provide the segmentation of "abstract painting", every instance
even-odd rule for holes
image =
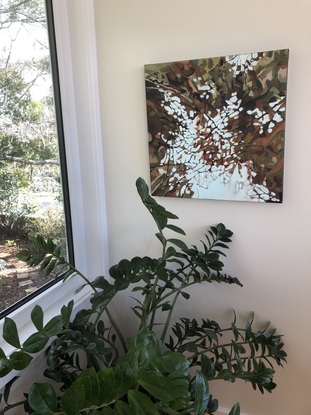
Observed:
[[[174,197],[278,203],[282,202],[283,190],[286,92],[289,49],[223,56],[211,58],[145,65],[145,74],[151,189],[153,195]]]

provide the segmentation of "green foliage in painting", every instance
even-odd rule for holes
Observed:
[[[152,194],[160,196],[218,198],[240,199],[243,188],[247,188],[247,200],[266,202],[282,202],[284,151],[287,68],[289,51],[284,49],[263,52],[145,65],[145,71],[150,163]],[[214,192],[212,188],[217,184],[218,193]]]

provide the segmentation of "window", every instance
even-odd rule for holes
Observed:
[[[102,140],[96,46],[96,33],[94,19],[94,0],[52,0],[56,41],[58,56],[58,65],[62,102],[64,134],[66,149],[68,180],[70,192],[71,217],[76,267],[89,277],[100,275],[107,275],[108,262],[107,241],[107,230]],[[34,330],[30,320],[30,314],[33,307],[37,304],[43,308],[46,321],[60,312],[61,307],[73,298],[75,302],[75,307],[86,306],[83,302],[88,301],[88,293],[83,290],[74,295],[77,285],[81,283],[74,278],[59,282],[10,313],[10,317],[16,322],[21,340],[27,338]],[[0,335],[0,346],[7,355],[15,349],[3,342]],[[12,378],[8,376],[0,380],[0,389]],[[0,334],[2,329],[3,318],[0,322]]]
[[[17,308],[24,302],[39,294],[57,281],[53,278],[26,267],[17,260],[16,255],[17,251],[28,243],[38,233],[63,243],[68,256],[73,262],[73,247],[70,220],[69,198],[63,129],[61,103],[52,4],[51,0],[26,0],[19,2],[15,0],[0,0],[0,35],[1,39],[0,62],[0,244],[0,315],[5,315]]]

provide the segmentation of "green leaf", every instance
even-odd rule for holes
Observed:
[[[64,325],[64,321],[62,316],[60,315],[52,318],[45,326],[43,330],[46,335],[51,336],[58,334],[62,329]]]
[[[112,368],[106,368],[102,370],[98,373],[99,387],[99,400],[98,405],[106,404],[110,403],[114,398],[116,394],[116,390],[117,386],[114,381],[114,368],[110,367]]]
[[[207,378],[213,378],[215,375],[215,366],[212,360],[206,356],[207,355],[202,354],[201,359],[201,368],[203,373],[206,377]]]
[[[145,181],[140,176],[136,181],[136,187],[138,192],[143,202],[149,195],[149,188]]]
[[[168,351],[161,356],[160,360],[163,366],[167,372],[173,372],[177,371],[182,372],[186,374],[187,371],[190,365],[189,361],[183,354],[178,352]]]
[[[22,347],[21,346],[18,333],[16,324],[15,323],[11,318],[7,317],[6,316],[4,321],[3,328],[3,339],[12,346],[20,349]]]
[[[18,252],[17,257],[20,260],[27,263],[30,261],[32,255],[31,255],[30,251],[26,250],[22,250]]]
[[[160,412],[169,415],[180,415],[180,412],[176,410],[171,407],[172,404],[169,405],[171,406],[165,406],[165,405],[160,403],[156,406],[162,411]],[[188,410],[184,412],[185,414],[190,412]],[[185,407],[184,405],[179,409],[183,409]]]
[[[184,347],[186,348],[184,349],[191,353],[195,353],[197,352],[197,348],[196,344],[192,342],[187,342],[189,343],[185,343]]]
[[[135,415],[135,413],[127,403],[123,401],[118,401],[115,403],[114,410],[115,415]]]
[[[85,389],[86,393],[86,404],[90,406],[91,406],[91,403],[95,403],[98,402],[99,390],[99,382],[97,374],[94,368],[95,367],[92,367],[82,372],[78,379],[73,383],[78,384],[84,384]],[[86,378],[86,380],[83,379]]]
[[[65,327],[68,328],[70,323],[70,319],[72,312],[74,304],[74,302],[73,300],[69,301],[69,302],[67,306],[64,305],[61,309],[61,314],[63,318],[64,324]]]
[[[178,389],[174,383],[174,382],[167,378],[163,376],[157,372],[149,370],[142,373],[138,379],[138,383],[153,396],[157,399],[165,402],[169,402],[174,400],[179,397],[179,393]]]
[[[13,370],[13,367],[10,361],[5,357],[4,358],[0,358],[0,378],[5,376]]]
[[[26,353],[22,351],[16,351],[18,352],[13,352],[10,356],[10,361],[12,365],[12,367],[16,370],[22,370],[26,368],[30,363],[32,361],[32,357]]]
[[[176,251],[174,247],[170,246],[169,246],[166,251],[164,257],[164,259],[169,259],[171,257],[176,255]]]
[[[56,395],[54,389],[50,384],[42,383],[34,383],[31,388],[29,394],[28,398],[28,402],[33,411],[37,412],[41,415],[49,415],[54,413],[57,409],[57,400]]]
[[[159,232],[155,234],[157,238],[158,238],[162,245],[164,245],[166,243],[166,239],[163,234],[162,234]]]
[[[190,297],[190,294],[189,294],[185,292],[181,292],[181,294],[187,301]]]
[[[136,381],[136,373],[131,369],[127,363],[114,367],[115,381],[118,386],[115,397],[115,399],[121,399],[132,387]]]
[[[240,415],[240,407],[239,403],[236,403],[232,408],[229,414],[230,415]]]
[[[181,372],[173,372],[168,375],[168,378],[173,381],[177,388],[178,388],[179,394],[180,395],[176,400],[172,401],[169,403],[169,407],[175,410],[181,410],[187,407],[191,396],[189,389],[190,389],[190,382],[191,384],[190,378],[183,373]]]
[[[80,386],[84,387],[83,388],[85,399],[83,403],[83,407],[91,407],[96,401],[97,403],[98,393],[98,389],[95,397],[95,393],[93,396],[93,388],[92,383],[91,376],[82,376],[75,381],[72,387]]]
[[[165,227],[172,230],[177,233],[184,235],[186,235],[185,231],[179,227],[171,224],[169,224]]]
[[[31,353],[35,353],[39,352],[45,347],[47,343],[49,338],[46,334],[42,332],[32,334],[24,343],[23,346],[23,350],[26,352]]]
[[[134,390],[130,390],[127,395],[128,397],[128,401],[130,406],[133,410],[135,414],[136,415],[159,415],[159,413],[157,409],[150,399],[144,394],[138,391]]]
[[[195,385],[195,400],[194,415],[203,415],[205,412],[207,408],[210,398],[208,383],[205,377],[202,372],[197,372],[196,376]]]
[[[38,331],[42,331],[43,329],[43,312],[42,308],[38,305],[36,305],[31,312],[31,319],[34,325]]]
[[[187,250],[188,248],[186,244],[181,240],[175,238],[171,238],[167,240],[169,242],[175,245],[181,249],[183,250]]]
[[[96,415],[115,415],[115,413],[111,407],[109,406],[107,406],[103,408],[100,412],[96,412]],[[90,415],[93,415],[93,413],[92,411]]]
[[[41,266],[41,270],[43,270],[48,269],[48,267],[52,260],[54,261],[56,260],[53,260],[53,256],[51,255],[50,255],[46,257],[45,258],[42,262],[40,268]],[[49,274],[48,270],[47,270],[47,274]]]
[[[67,414],[65,415],[76,415],[84,408],[85,398],[85,390],[83,385],[78,385],[74,384],[66,390],[63,395],[61,401],[61,406],[62,410]]]

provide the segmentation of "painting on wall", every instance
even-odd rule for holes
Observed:
[[[165,63],[145,65],[145,74],[151,189],[153,195],[158,196],[279,203],[282,202],[283,187],[285,127],[287,73],[289,49],[278,50]]]

